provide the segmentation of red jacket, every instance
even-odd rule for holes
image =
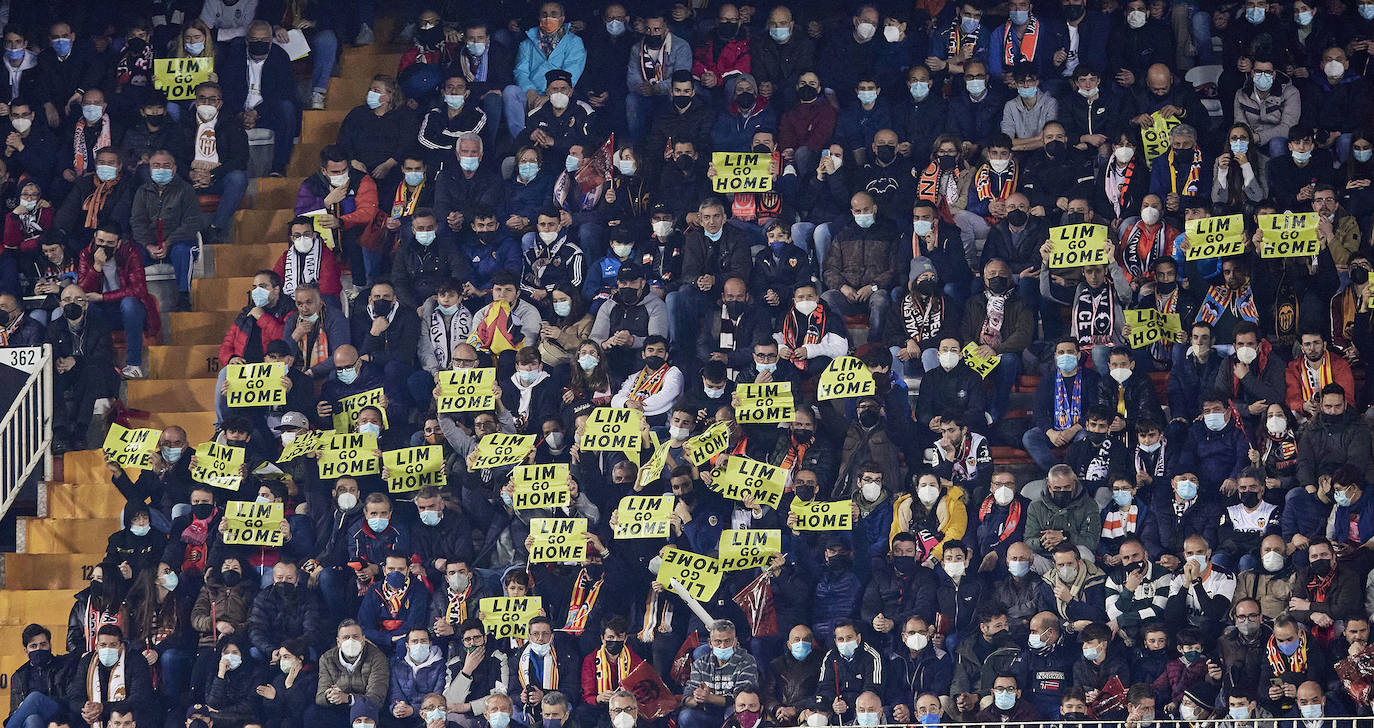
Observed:
[[[147,288],[141,253],[137,246],[128,242],[122,242],[114,253],[120,289],[102,293],[102,301],[107,302],[117,302],[128,297],[138,298],[145,306],[145,332],[152,337],[160,336],[161,318],[157,302]],[[77,283],[88,293],[103,291],[103,273],[93,263],[93,246],[88,246],[78,254]]]
[[[585,657],[583,661],[581,673],[582,697],[583,702],[590,705],[596,705],[598,692],[598,685],[596,665],[596,658],[600,650],[600,646],[598,649]],[[632,650],[627,646],[622,647],[622,651],[629,653],[630,670],[634,669],[643,660]],[[620,687],[617,681],[616,687]]]
[[[1302,390],[1306,357],[1301,355],[1288,364],[1285,371],[1286,387],[1286,404],[1290,410],[1296,413],[1302,413],[1303,396]],[[1348,362],[1340,355],[1328,348],[1326,356],[1331,368],[1331,376],[1330,381],[1338,384],[1344,389],[1348,406],[1355,406],[1353,376]]]
[[[3,244],[5,248],[14,249],[26,254],[35,253],[39,250],[38,240],[39,234],[25,236],[19,218],[12,211],[5,216]],[[49,229],[52,225],[55,210],[50,206],[39,209],[38,217],[40,232]]]
[[[805,146],[817,150],[824,148],[828,149],[828,144],[833,134],[837,120],[837,110],[823,99],[818,99],[814,102],[807,104],[798,104],[781,115],[778,142],[778,149],[794,149]]]
[[[270,313],[266,313],[256,320],[249,314],[251,307],[246,307],[236,318],[234,323],[226,333],[219,350],[219,361],[221,366],[225,366],[233,356],[243,356],[245,347],[249,339],[252,328],[256,326],[260,331],[260,339],[264,350],[269,342],[283,338],[284,321]]]
[[[748,38],[737,38],[728,42],[717,58],[712,49],[719,39],[713,38],[694,50],[692,71],[692,75],[699,79],[705,71],[711,71],[721,78],[721,85],[726,74],[732,72],[750,73],[751,65]]]
[[[316,283],[322,295],[339,295],[342,289],[341,282],[341,276],[336,255],[328,246],[322,245],[321,249],[319,278]],[[278,275],[282,277],[285,285],[285,266],[286,256],[294,253],[293,249],[289,244],[287,248],[278,258],[273,269]]]

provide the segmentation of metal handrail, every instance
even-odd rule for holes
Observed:
[[[52,347],[46,344],[40,347],[20,347],[0,349],[0,363],[27,373],[28,377],[0,422],[0,471],[0,517],[7,513],[25,483],[39,465],[43,466],[42,477],[45,482],[52,478],[52,427],[54,390]]]

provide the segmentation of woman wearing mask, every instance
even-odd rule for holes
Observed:
[[[1296,424],[1289,410],[1280,402],[1271,402],[1268,406],[1256,432],[1251,436],[1252,448],[1249,453],[1250,463],[1265,470],[1266,478],[1278,480],[1278,487],[1266,488],[1272,500],[1280,499],[1296,481],[1297,447]]]
[[[166,562],[157,564],[156,572],[146,569],[134,579],[128,600],[128,625],[129,649],[141,651],[147,661],[161,675],[160,684],[167,695],[182,695],[187,688],[196,689],[189,681],[196,648],[196,633],[192,628],[191,611],[196,595],[191,585],[182,585],[178,575]]]
[[[1351,156],[1342,166],[1340,174],[1346,181],[1343,188],[1338,189],[1338,199],[1342,207],[1357,219],[1362,230],[1367,230],[1371,216],[1374,212],[1374,142],[1374,134],[1355,134],[1353,142]]]
[[[963,539],[968,525],[967,506],[967,497],[964,490],[957,485],[947,485],[934,474],[926,473],[917,477],[913,483],[915,492],[899,495],[893,506],[893,517],[889,541],[898,534],[904,532],[915,534],[926,531],[936,536],[941,542],[930,553],[931,558],[940,560],[944,543]]]
[[[215,668],[216,640],[227,635],[247,632],[252,599],[257,590],[254,580],[244,578],[243,569],[239,558],[230,556],[223,559],[219,565],[206,571],[204,584],[201,588],[190,614],[191,626],[198,637],[198,651],[191,677],[191,685],[204,684]]]
[[[568,370],[575,365],[574,359],[580,343],[588,338],[593,324],[593,318],[583,307],[582,298],[572,286],[566,283],[559,283],[551,293],[553,318],[541,322],[539,342],[539,353],[545,367],[549,367],[560,382],[568,378]]]
[[[1122,234],[1138,219],[1138,212],[1149,189],[1149,170],[1139,146],[1140,142],[1138,136],[1132,133],[1124,132],[1113,141],[1111,156],[1097,171],[1093,185],[1093,208],[1096,213],[1112,221],[1112,227]]]
[[[107,625],[125,626],[128,622],[125,603],[129,583],[122,575],[116,564],[106,561],[93,567],[90,584],[75,595],[75,602],[69,614],[66,642],[66,652],[80,654],[94,650],[97,633],[100,627]]]
[[[645,178],[645,164],[634,147],[626,145],[616,152],[613,162],[617,173],[613,178],[610,188],[606,191],[605,198],[608,208],[605,212],[612,223],[617,226],[630,226],[638,235],[648,225],[653,201],[652,188]]]
[[[562,394],[563,409],[570,419],[585,413],[594,407],[608,405],[615,390],[603,350],[598,343],[590,339],[583,339],[576,348],[575,355],[570,361],[568,383]]]
[[[55,213],[55,209],[44,196],[38,183],[31,180],[22,184],[16,206],[6,214],[5,221],[3,243],[7,253],[17,253],[27,257],[37,253],[39,248],[39,238],[44,231],[52,227]]]
[[[516,170],[505,183],[504,197],[506,204],[503,219],[497,218],[510,234],[519,237],[534,230],[538,210],[551,199],[554,183],[562,169],[542,166],[542,153],[538,147],[526,146],[520,148],[515,155]]]
[[[214,676],[208,687],[205,702],[215,713],[215,725],[240,728],[247,723],[256,723],[260,718],[259,702],[256,698],[258,686],[262,684],[264,677],[260,664],[249,655],[246,638],[235,635],[229,635],[220,639],[218,649],[219,658]]]
[[[418,121],[412,111],[404,106],[404,100],[395,79],[386,75],[378,75],[373,78],[362,104],[353,108],[340,125],[337,144],[344,149],[354,168],[373,177],[378,186],[380,199],[390,199],[401,179],[399,152],[410,148],[418,137]]]
[[[180,35],[171,48],[170,58],[179,58],[214,59],[217,52],[215,34],[203,19],[197,18],[184,26]],[[167,102],[167,115],[174,121],[179,122],[190,108],[192,100]],[[212,71],[209,77],[210,82],[218,82],[218,74]]]
[[[1218,155],[1214,163],[1213,182],[1211,196],[1213,202],[1224,207],[1228,213],[1248,211],[1251,206],[1263,199],[1267,193],[1267,158],[1262,152],[1250,127],[1243,123],[1232,124],[1228,134],[1228,145],[1225,151]]]
[[[107,542],[105,561],[115,564],[125,579],[132,579],[139,571],[154,568],[166,540],[166,533],[152,527],[149,506],[142,503],[130,503],[124,509],[122,520],[126,524],[125,528],[110,535]]]
[[[263,683],[257,686],[255,691],[261,702],[265,728],[303,728],[305,710],[314,703],[318,676],[314,665],[309,662],[309,651],[303,641],[292,639],[285,642],[273,655],[271,665],[276,668],[263,676]]]

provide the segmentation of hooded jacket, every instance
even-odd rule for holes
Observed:
[[[1064,532],[1066,543],[1087,548],[1091,552],[1095,553],[1101,536],[1101,523],[1096,502],[1078,485],[1070,498],[1061,504],[1054,501],[1048,488],[1041,496],[1029,505],[1026,515],[1026,543],[1035,553],[1049,558],[1050,552],[1041,546],[1040,535],[1044,530],[1059,530]]]

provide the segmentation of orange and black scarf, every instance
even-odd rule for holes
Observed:
[[[1035,61],[1038,39],[1038,20],[1033,16],[1028,19],[1018,43],[1015,37],[1013,25],[1008,21],[1005,37],[1003,43],[1003,63],[1006,68],[1012,68],[1018,63]]]

